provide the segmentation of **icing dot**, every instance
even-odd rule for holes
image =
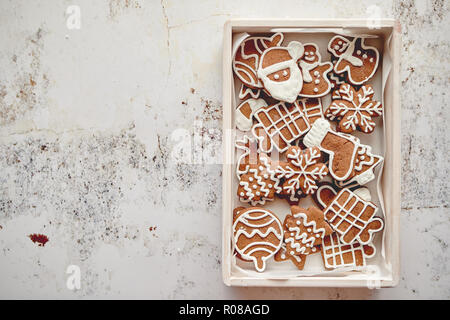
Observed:
[[[309,52],[305,52],[305,56],[309,55]]]
[[[318,88],[313,88],[315,89],[312,91],[317,92],[319,91]]]
[[[316,234],[316,237],[319,238],[320,236],[320,234]]]
[[[253,189],[257,189],[257,185],[255,185],[257,184],[253,185]]]
[[[334,48],[336,50],[338,50],[340,48],[339,45],[335,45]]]
[[[367,59],[368,55],[367,57],[367,54],[363,54],[363,59]]]
[[[264,168],[263,166],[259,166],[259,170],[261,171],[265,169]]]
[[[292,236],[294,236],[294,233],[289,234]]]
[[[310,232],[313,230],[310,228],[308,228],[307,231]]]
[[[312,51],[310,51],[310,55],[314,55],[314,52]]]
[[[313,72],[315,73],[314,74],[316,77],[320,75],[320,74],[317,70]]]
[[[285,69],[283,72],[283,76],[287,76],[288,74],[288,73]]]
[[[301,222],[298,220],[296,222],[297,225],[300,225]]]
[[[299,252],[302,250],[300,248],[296,248],[296,251]]]
[[[254,180],[253,177],[249,177],[249,181],[252,182]]]
[[[372,57],[368,60],[371,62],[375,61],[374,60]]]
[[[361,50],[357,50],[357,55],[361,55]]]
[[[282,254],[281,257],[282,259],[286,259],[286,255],[284,254]]]
[[[317,250],[314,246],[312,249],[312,252],[315,252]]]
[[[271,188],[274,186],[272,184],[268,184],[268,187]]]
[[[274,77],[274,79],[278,80],[279,79],[279,75],[277,74],[275,74]]]
[[[257,190],[256,195],[259,196],[260,194],[259,190],[258,192]]]
[[[361,160],[365,160],[363,159],[365,158],[363,154],[360,158]]]
[[[317,78],[315,81],[315,84],[319,84],[320,82],[319,78],[318,80]]]
[[[245,195],[243,191],[242,193],[241,191],[240,196],[244,196]]]
[[[342,41],[338,41],[338,44],[341,45],[342,45]]]
[[[268,179],[269,175],[268,177],[268,174],[264,174],[264,178],[267,179]]]
[[[290,254],[293,255],[296,253],[294,251],[290,251]]]

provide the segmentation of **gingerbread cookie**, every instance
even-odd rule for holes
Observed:
[[[377,49],[373,47],[367,46],[364,43],[364,38],[357,37],[350,40],[345,37],[337,35],[333,37],[328,44],[328,51],[335,57],[339,59],[336,62],[333,69],[336,74],[341,74],[347,72],[348,80],[355,85],[361,85],[373,77],[377,69],[379,61],[379,53]]]
[[[257,163],[254,167],[249,167],[248,171],[240,176],[239,181],[239,185],[237,190],[237,194],[241,202],[249,202],[253,205],[259,204],[264,205],[266,201],[273,201],[277,192],[281,192],[280,181],[276,176],[276,174],[270,159],[264,155],[260,155]]]
[[[328,269],[332,269],[340,267],[351,267],[366,266],[366,259],[375,256],[376,250],[375,246],[372,243],[364,245],[358,242],[347,244],[342,243],[336,233],[325,237],[322,242],[322,255],[325,267]]]
[[[322,243],[322,239],[327,235],[331,234],[333,230],[327,222],[325,221],[323,212],[319,209],[315,207],[310,207],[307,210],[297,206],[291,206],[291,215],[287,215],[284,221],[284,242],[286,246],[286,250],[289,255],[307,255],[313,253],[318,252],[316,246]]]
[[[319,207],[320,209],[324,210],[332,201],[338,193],[337,189],[332,182],[320,182],[316,191],[313,195],[313,198],[315,202]]]
[[[338,181],[344,181],[350,179],[355,175],[354,164],[357,151],[359,144],[351,138],[344,134],[331,130],[329,121],[322,119],[318,119],[313,124],[310,131],[306,134],[303,140],[304,145],[308,147],[319,147],[319,149],[329,155],[329,172],[334,179]]]
[[[266,267],[266,261],[273,256],[281,247],[283,240],[283,230],[281,222],[275,214],[269,210],[258,207],[251,207],[246,209],[240,210],[234,218],[233,229],[235,249],[244,260],[252,260],[257,271],[260,272],[264,271]]]
[[[250,98],[257,99],[259,98],[261,94],[261,90],[259,89],[255,89],[247,87],[243,84],[242,83],[240,91],[238,96],[240,100],[246,100]]]
[[[248,87],[257,89],[259,88],[263,88],[262,82],[258,79],[257,72],[260,62],[261,55],[268,48],[281,45],[284,37],[282,33],[277,33],[270,37],[249,37],[242,42],[236,52],[233,62],[233,70],[240,80]]]
[[[299,109],[303,112],[310,125],[311,125],[318,119],[323,117],[322,104],[320,98],[301,98],[303,99],[298,99],[293,103],[298,105]]]
[[[333,99],[332,103],[325,113],[326,117],[331,120],[340,120],[337,128],[339,132],[351,133],[357,129],[359,129],[365,133],[372,133],[375,127],[375,123],[372,118],[375,117],[381,116],[383,111],[381,103],[373,100],[374,91],[370,85],[363,85],[357,92],[353,87],[348,84],[341,84],[337,93],[333,94]]]
[[[325,218],[328,222],[339,235],[341,243],[348,244],[357,241],[363,244],[367,244],[372,241],[373,233],[380,231],[383,227],[384,224],[382,219],[375,216],[378,208],[371,202],[363,199],[349,189],[343,188],[337,195],[324,211]]]
[[[260,98],[259,99],[249,98],[241,103],[236,109],[235,114],[235,123],[237,128],[242,131],[247,131],[251,129],[253,124],[253,114],[259,109],[268,105],[265,100]]]
[[[276,177],[285,179],[283,186],[283,191],[290,195],[295,195],[300,190],[304,195],[312,194],[317,190],[317,182],[325,177],[328,172],[327,166],[321,162],[321,153],[318,147],[310,148],[303,150],[296,146],[290,146],[286,154],[288,162],[287,164],[280,164],[276,169]]]
[[[254,116],[258,123],[253,128],[253,135],[258,138],[260,145],[260,151],[268,153],[272,151],[274,145],[279,152],[285,152],[292,143],[295,140],[301,137],[309,130],[310,126],[308,121],[300,108],[298,104],[288,104],[281,102],[276,104],[261,108],[256,111]]]
[[[303,82],[301,71],[297,63],[298,60],[303,54],[304,49],[302,44],[292,40],[287,47],[271,47],[264,51],[261,57],[259,65],[258,74],[259,79],[261,80],[265,89],[273,98],[286,102],[293,103],[301,91],[302,90]]]
[[[302,57],[298,62],[302,72],[303,84],[300,94],[303,97],[322,97],[331,91],[331,84],[328,77],[328,73],[332,70],[333,66],[330,62],[321,63],[321,57],[317,45],[312,43],[304,44],[304,53]]]

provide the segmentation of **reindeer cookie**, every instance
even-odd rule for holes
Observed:
[[[377,49],[373,47],[367,46],[364,43],[365,39],[358,37],[352,38],[351,40],[338,34],[331,39],[328,45],[328,50],[334,57],[338,59],[334,65],[333,71],[337,74],[342,74],[346,72],[348,80],[355,85],[360,85],[366,82],[373,77],[377,69],[379,61],[379,53]]]

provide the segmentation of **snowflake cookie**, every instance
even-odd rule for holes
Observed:
[[[283,227],[284,229],[284,242],[287,254],[294,256],[305,255],[318,252],[318,250],[316,246],[321,244],[324,237],[331,234],[333,230],[329,224],[325,220],[323,212],[319,209],[315,207],[311,207],[306,209],[296,206],[291,206],[291,215],[287,215],[284,221]]]
[[[285,194],[296,195],[299,189],[305,195],[314,193],[317,189],[317,182],[326,176],[328,172],[327,166],[321,162],[322,156],[318,147],[309,148],[302,150],[296,146],[291,146],[286,153],[288,163],[278,165],[276,169],[276,177],[285,179],[282,189]]]
[[[381,103],[373,100],[374,91],[370,85],[363,85],[357,92],[350,84],[342,84],[337,92],[333,92],[333,99],[332,103],[325,113],[326,117],[331,120],[339,120],[338,131],[346,133],[351,133],[358,128],[365,133],[372,133],[375,127],[375,123],[372,118],[374,117],[381,116],[383,111]]]

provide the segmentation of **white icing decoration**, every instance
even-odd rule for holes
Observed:
[[[277,74],[275,74],[274,77],[274,79],[278,80],[279,79],[279,75]]]
[[[256,111],[263,107],[266,107],[267,105],[266,101],[263,99],[256,99],[250,98],[241,103],[236,109],[235,114],[235,123],[237,128],[242,131],[247,131],[251,129],[253,124],[253,116]],[[248,118],[239,110],[247,103],[248,103],[251,110],[250,118]]]
[[[369,189],[364,187],[362,187],[353,191],[355,195],[356,195],[362,199],[366,201],[371,201],[371,195]]]
[[[272,97],[279,100],[293,103],[303,87],[303,81],[301,72],[297,64],[297,60],[303,55],[303,45],[295,40],[289,43],[287,48],[281,47],[273,47],[265,50],[261,57],[260,64],[259,62],[258,77],[262,80],[265,89],[269,92]],[[287,50],[292,59],[290,60],[279,62],[264,68],[262,67],[265,56],[273,50]],[[284,81],[272,81],[268,76],[273,73],[287,68],[289,68],[290,72],[290,78]]]
[[[240,100],[242,100],[248,96],[249,94],[251,98],[258,99],[260,95],[261,90],[259,89],[254,89],[247,87],[243,84],[242,83],[240,91],[238,96]]]

